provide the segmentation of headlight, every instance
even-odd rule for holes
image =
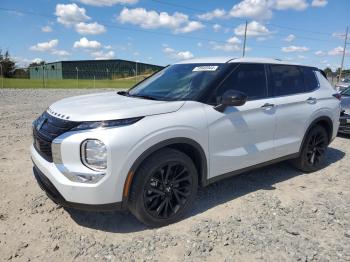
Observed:
[[[121,119],[117,120],[97,121],[93,121],[83,122],[71,130],[72,131],[84,130],[89,129],[102,128],[113,127],[130,125],[135,123],[143,118],[144,117],[134,117],[136,118]]]
[[[82,163],[89,168],[96,171],[102,171],[106,169],[107,167],[107,150],[106,146],[102,141],[95,139],[89,139],[84,141],[81,145],[81,155]]]

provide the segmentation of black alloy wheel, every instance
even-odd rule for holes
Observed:
[[[319,131],[313,133],[308,142],[306,155],[307,157],[308,163],[313,166],[317,165],[323,157],[326,151],[327,147],[327,138],[324,134],[324,132]]]
[[[143,193],[144,203],[146,209],[149,214],[156,218],[167,219],[174,215],[185,205],[188,200],[188,198],[191,194],[192,182],[191,176],[186,166],[180,162],[169,162],[155,170],[148,181]]]
[[[154,153],[143,161],[137,170],[133,179],[128,200],[128,208],[140,221],[148,226],[157,227],[167,225],[175,222],[181,219],[192,205],[197,192],[198,184],[198,172],[193,162],[189,156],[182,152],[171,148],[164,148]]]
[[[329,142],[329,137],[327,132],[324,127],[319,125],[315,125],[317,126],[312,127],[306,136],[300,153],[299,157],[292,161],[295,166],[302,171],[307,172],[311,172],[319,170],[321,168],[325,158],[327,149]]]

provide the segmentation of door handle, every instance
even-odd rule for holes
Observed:
[[[317,99],[313,97],[310,97],[305,101],[310,104],[315,104],[317,101]]]
[[[275,107],[275,105],[270,103],[266,103],[260,107],[264,109],[269,109]]]

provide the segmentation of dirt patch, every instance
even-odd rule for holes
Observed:
[[[147,229],[127,212],[99,213],[66,210],[55,205],[40,189],[34,180],[29,152],[31,141],[31,122],[53,102],[63,97],[86,93],[96,92],[102,90],[0,90],[0,260],[9,261],[94,261],[98,260],[107,261],[181,261],[185,260],[194,261],[245,261],[250,260],[277,261],[350,261],[350,137],[337,137],[328,150],[325,167],[316,173],[306,174],[297,171],[285,162],[222,181],[200,190],[193,211],[183,220],[173,225],[158,229]]]

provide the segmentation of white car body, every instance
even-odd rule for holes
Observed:
[[[339,101],[333,97],[334,89],[320,72],[315,72],[320,86],[315,91],[286,96],[266,98],[248,101],[242,106],[226,108],[224,112],[219,112],[211,105],[194,101],[156,101],[118,95],[115,91],[106,93],[86,95],[64,99],[51,105],[46,113],[53,117],[65,119],[69,117],[69,121],[101,121],[142,117],[142,119],[130,125],[66,132],[53,140],[53,162],[46,161],[32,144],[31,149],[32,160],[39,171],[48,179],[67,202],[85,205],[106,205],[123,202],[127,196],[125,192],[127,180],[132,178],[133,167],[142,159],[144,153],[178,141],[189,141],[199,149],[202,156],[201,184],[206,185],[217,179],[268,163],[297,156],[300,150],[305,134],[314,121],[320,119],[327,119],[331,124],[330,140],[334,139],[338,131],[340,110]],[[80,174],[99,174],[82,163],[81,146],[86,139],[98,139],[107,146],[107,167],[102,178],[95,183],[86,183],[77,181],[71,178]],[[290,64],[279,60],[246,58],[237,59],[225,58],[189,59],[181,63],[193,64],[208,63],[251,63],[274,64]],[[273,107],[261,107],[271,103]]]

